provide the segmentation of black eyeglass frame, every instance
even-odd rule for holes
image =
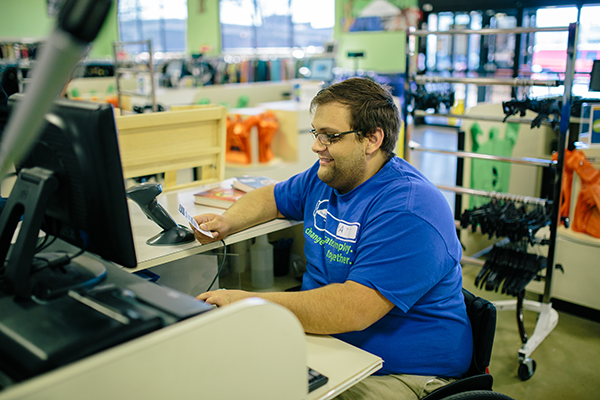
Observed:
[[[354,133],[359,133],[362,131],[358,130],[354,130],[343,132],[335,133],[333,134],[319,133],[314,129],[310,129],[309,132],[313,135],[315,139],[318,139],[320,143],[326,146],[331,145],[332,143],[331,139],[335,139],[347,134]],[[321,138],[325,137],[327,142],[324,142]]]

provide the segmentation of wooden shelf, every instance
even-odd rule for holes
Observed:
[[[187,110],[117,116],[116,119],[124,178],[130,178],[165,173],[164,191],[218,182],[224,179],[226,139],[226,109],[222,106],[207,106],[202,108]],[[202,171],[201,176],[195,181],[177,184],[177,170],[199,167]]]

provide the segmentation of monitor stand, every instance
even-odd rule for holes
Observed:
[[[65,293],[70,289],[88,287],[93,285],[103,279],[106,273],[105,267],[89,257],[82,263],[72,260],[65,253],[39,255],[35,254],[39,234],[49,198],[58,187],[58,182],[53,172],[42,168],[21,169],[0,217],[0,262],[6,265],[4,276],[6,285],[5,292],[15,294],[17,298],[24,300],[29,299],[34,292],[34,286],[38,287],[35,294],[48,298]],[[15,243],[11,245],[18,223],[22,218],[22,223]],[[12,254],[7,261],[8,251]]]

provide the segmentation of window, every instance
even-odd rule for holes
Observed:
[[[600,6],[594,5],[587,5],[578,10],[576,6],[564,7],[550,7],[540,8],[535,11],[535,26],[540,27],[565,26],[574,22],[579,21],[579,33],[575,63],[575,72],[572,95],[588,98],[592,97],[597,98],[600,94],[588,91],[591,71],[594,59],[600,59],[600,27],[597,16],[600,11]],[[535,34],[535,39],[532,51],[532,71],[539,73],[544,77],[560,77],[565,72],[567,64],[567,55],[566,51],[568,32],[545,32]],[[561,94],[560,89],[553,90],[538,88],[531,88],[532,93],[538,95]]]
[[[120,34],[120,40],[125,42],[140,41],[151,39],[153,52],[170,52],[181,53],[186,51],[187,4],[187,0],[118,0],[118,14]],[[145,51],[144,47],[140,46],[139,51]]]
[[[334,0],[220,0],[220,15],[222,42],[222,49],[226,51],[275,53],[289,48],[318,49],[322,51],[324,44],[332,39],[335,16]],[[318,13],[313,12],[318,9]]]
[[[438,71],[478,71],[480,63],[480,35],[473,34],[471,35],[428,35],[426,41],[426,66],[428,70]],[[438,14],[433,13],[428,15],[427,28],[432,31],[446,31],[452,29],[471,29],[476,30],[482,28],[482,14],[478,11],[473,11],[468,13],[462,13],[442,12]]]

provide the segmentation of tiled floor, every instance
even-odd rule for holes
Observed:
[[[518,377],[518,351],[522,346],[519,333],[515,311],[499,311],[498,316],[496,334],[490,369],[494,379],[494,390],[519,400],[588,399],[600,399],[600,380],[597,373],[600,360],[600,323],[560,311],[557,325],[531,355],[537,366],[535,373],[529,380],[523,381]],[[436,184],[454,185],[456,176],[455,157],[418,152],[413,152],[411,162]],[[456,139],[455,130],[444,128],[423,126],[415,128],[411,138],[426,147],[451,150],[456,148]],[[513,300],[513,297],[474,288],[474,280],[481,267],[465,265],[463,269],[464,287],[479,295],[492,301],[501,300]],[[536,325],[538,313],[525,310],[524,320],[527,333],[531,336]],[[454,195],[450,195],[449,202],[453,206]]]

